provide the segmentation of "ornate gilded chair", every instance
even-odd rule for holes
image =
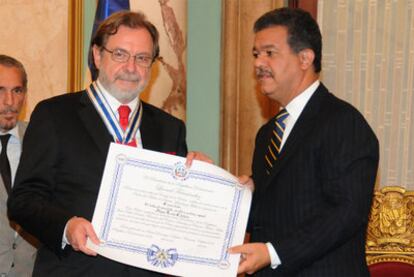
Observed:
[[[391,186],[393,187],[385,187],[378,191],[375,191],[367,234],[367,244],[366,246],[367,260],[372,277],[393,276],[414,276],[414,191],[407,191],[401,187]]]

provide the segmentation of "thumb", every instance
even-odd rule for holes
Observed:
[[[243,245],[237,245],[239,246],[234,246],[228,249],[228,253],[233,254],[235,254],[242,253],[243,247]]]
[[[87,237],[89,237],[94,244],[99,245],[100,243],[100,241],[98,237],[95,232],[93,227],[92,224],[88,224],[85,229],[86,229],[85,232],[86,230]]]

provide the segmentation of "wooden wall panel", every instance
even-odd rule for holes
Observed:
[[[254,141],[257,131],[261,125],[274,115],[277,107],[275,103],[271,103],[258,89],[254,75],[252,51],[254,35],[253,30],[253,24],[262,14],[275,8],[283,6],[283,0],[227,0],[223,2],[222,62],[222,75],[221,88],[222,92],[221,105],[221,166],[236,175],[245,174],[251,174],[251,162],[254,145]]]

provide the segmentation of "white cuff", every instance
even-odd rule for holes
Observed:
[[[62,247],[60,248],[64,249],[66,245],[70,245],[70,244],[67,239],[66,234],[67,226],[69,221],[68,221],[65,226],[62,238]]]
[[[275,249],[271,243],[269,242],[267,242],[266,245],[268,249],[269,254],[271,262],[271,267],[272,269],[276,269],[280,264],[281,266],[281,261]]]

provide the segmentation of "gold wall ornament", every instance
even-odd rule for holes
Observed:
[[[399,261],[414,264],[414,191],[406,191],[403,187],[389,186],[374,192],[374,196],[371,211],[367,233],[367,241],[366,246],[367,260],[368,264],[371,264],[384,261]]]

